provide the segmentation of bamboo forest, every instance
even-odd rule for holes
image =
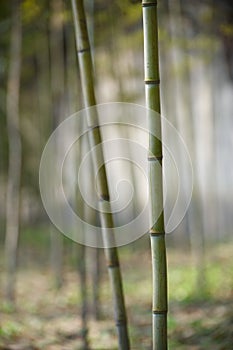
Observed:
[[[231,0],[111,0],[0,0],[0,333],[0,350],[207,350],[233,350],[233,167],[232,163],[233,145],[233,4]]]

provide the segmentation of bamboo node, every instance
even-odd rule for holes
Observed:
[[[162,155],[158,156],[148,156],[148,161],[162,161],[163,157]]]
[[[112,269],[113,268],[119,268],[119,263],[111,264],[110,262],[107,266],[107,267]]]
[[[165,235],[165,231],[162,231],[160,232],[153,229],[152,228],[149,232],[151,236],[160,236]]]
[[[79,54],[87,52],[90,52],[90,48],[88,47],[89,48],[78,49],[77,52]]]
[[[101,127],[98,125],[94,125],[92,126],[88,126],[88,131],[92,131]]]
[[[166,315],[167,313],[167,309],[165,310],[152,310],[152,313],[155,315],[161,315],[159,314],[163,315]]]
[[[146,79],[144,80],[145,84],[150,85],[160,85],[160,79],[152,80],[154,79]]]
[[[109,203],[110,199],[110,196],[107,194],[101,194],[100,197],[100,201],[108,201]]]
[[[126,320],[124,319],[119,319],[121,320],[117,320],[115,323],[117,327],[124,326],[127,324]]]
[[[157,1],[152,1],[154,2],[142,2],[142,7],[146,7],[157,6]]]

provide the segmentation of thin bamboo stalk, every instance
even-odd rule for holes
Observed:
[[[87,292],[86,287],[87,289],[87,281],[86,260],[86,247],[83,245],[79,245],[77,249],[78,261],[78,271],[80,279],[80,286],[81,308],[81,315],[82,327],[81,334],[83,345],[83,349],[87,350],[88,348],[89,350],[88,329],[88,307]]]
[[[92,285],[93,305],[93,315],[95,320],[101,320],[101,307],[100,294],[101,274],[101,259],[102,253],[98,248],[94,248],[93,247],[91,259],[92,257],[92,268],[91,266],[92,272],[91,270],[92,278]]]
[[[87,254],[86,245],[76,244],[77,248],[77,256],[78,270],[80,285],[81,312],[81,320],[82,324],[81,329],[81,334],[83,345],[83,350],[89,350],[88,325],[88,306],[87,283],[87,263],[86,265],[87,258]],[[87,208],[86,203],[83,202],[79,187],[77,187],[76,192],[76,196],[75,200],[78,213],[83,220],[87,220]],[[83,158],[87,151],[88,146],[85,137],[81,137],[79,151],[77,155],[77,164],[81,164],[81,159]],[[84,121],[81,120],[80,130],[83,128]],[[83,231],[85,235],[85,227],[83,224]]]
[[[62,16],[63,10],[63,4],[62,0],[54,0],[50,2],[51,7],[50,30],[50,47],[51,65],[50,63],[51,70],[50,74],[51,78],[52,116],[52,122],[54,129],[61,122],[64,120],[65,98],[65,75],[63,51],[63,37],[64,21]],[[63,283],[63,260],[64,240],[62,236],[52,224],[50,233],[51,247],[51,265],[54,276],[55,288],[60,289]],[[57,151],[59,155],[61,145],[57,144]]]
[[[158,210],[163,207],[162,170],[162,147],[161,138],[156,138],[153,134],[154,129],[157,128],[156,133],[161,135],[161,119],[155,123],[152,119],[149,119],[151,133],[149,139],[149,169],[152,217],[159,217],[150,230],[152,261],[153,295],[152,317],[153,345],[153,350],[163,350],[167,349],[167,279],[166,256],[164,217],[163,212],[159,214]],[[160,90],[159,69],[158,46],[157,1],[142,0],[143,16],[144,40],[144,62],[145,84],[146,106],[160,114]]]
[[[199,126],[198,118],[194,117],[195,113],[193,109],[192,85],[195,81],[195,79],[191,79],[192,72],[189,55],[186,55],[187,65],[187,69],[183,75],[181,80],[180,76],[176,75],[173,79],[175,82],[175,88],[176,94],[174,94],[173,109],[176,108],[177,112],[177,126],[179,130],[184,138],[189,150],[191,157],[194,161],[194,164],[198,164],[197,147],[201,142],[195,133],[195,123]],[[205,297],[207,290],[207,282],[205,270],[205,229],[203,213],[204,211],[203,202],[201,199],[201,191],[199,182],[195,180],[192,199],[187,215],[187,224],[190,241],[191,254],[193,255],[193,260],[197,270],[196,287],[198,292]],[[187,45],[189,40],[185,29],[184,22],[185,15],[182,1],[178,0],[168,0],[168,15],[170,27],[170,31],[169,35],[171,39],[171,44],[173,48],[171,51],[173,66],[174,64],[176,70],[180,63],[180,56],[184,57],[185,53],[181,51],[183,49],[186,53],[188,49]],[[176,48],[176,52],[174,52],[174,44],[176,37],[178,37],[182,34],[184,42],[181,48]],[[198,179],[197,168],[193,166],[194,177]],[[194,86],[195,95],[201,89],[194,85]],[[176,22],[177,20],[176,16],[180,17],[179,23],[178,27]],[[211,131],[211,122],[207,129]],[[214,180],[214,173],[212,177],[209,181]],[[196,96],[195,98],[195,105],[197,105]],[[195,69],[195,75],[197,75],[196,67]],[[208,100],[204,103],[208,105]],[[187,185],[183,184],[186,189]],[[204,80],[208,80],[207,76]],[[214,200],[212,204],[214,205]]]
[[[113,247],[109,248],[115,240],[109,233],[108,228],[114,227],[112,214],[100,210],[100,218],[104,241],[106,246],[105,251],[111,285],[112,289],[116,327],[117,327],[119,349],[126,350],[130,348],[127,327],[127,321],[122,282],[117,248]],[[81,82],[84,99],[85,108],[96,105],[96,102],[94,90],[94,84],[92,63],[85,13],[83,4],[83,0],[71,0],[74,20],[76,42],[80,72]],[[87,124],[89,128],[88,138],[90,147],[93,151],[93,162],[94,170],[97,175],[96,182],[99,199],[99,205],[100,209],[105,204],[110,202],[109,192],[105,166],[104,165],[98,170],[96,159],[99,157],[100,164],[104,164],[103,150],[101,149],[98,153],[94,151],[97,145],[101,145],[102,141],[100,131],[98,127],[98,115],[89,109],[87,109]]]
[[[14,303],[15,299],[16,271],[17,267],[17,257],[19,233],[19,228],[20,220],[19,216],[20,210],[20,187],[22,160],[22,150],[20,130],[19,101],[21,64],[22,27],[21,18],[21,4],[19,0],[14,0],[12,3],[12,19],[11,40],[10,57],[8,78],[7,87],[6,113],[7,115],[7,126],[9,146],[8,177],[6,197],[6,224],[5,247],[6,277],[6,297],[8,301]]]

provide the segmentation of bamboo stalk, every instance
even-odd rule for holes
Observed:
[[[103,150],[102,147],[98,153],[94,150],[97,145],[101,145],[102,141],[100,131],[98,127],[98,118],[97,113],[93,113],[93,110],[86,107],[88,107],[96,105],[92,64],[89,41],[86,22],[83,0],[71,0],[74,20],[76,42],[79,65],[80,69],[81,83],[84,99],[84,103],[87,110],[87,124],[89,128],[88,138],[90,147],[93,151],[93,162],[94,170],[97,175],[96,182],[99,199],[99,205],[100,209],[107,203],[109,205],[110,200],[105,166],[104,165],[98,170],[96,158],[99,157],[100,164],[104,164]],[[105,244],[105,254],[107,262],[109,275],[112,289],[116,327],[117,327],[119,349],[126,350],[130,348],[127,327],[127,321],[122,282],[117,249],[114,247],[110,248],[114,242],[114,238],[109,233],[108,228],[114,227],[112,214],[100,210],[100,215],[101,226],[103,229],[103,237]]]
[[[14,303],[15,301],[15,296],[18,244],[20,220],[19,216],[20,212],[20,189],[22,158],[22,148],[20,130],[19,99],[20,91],[21,56],[22,34],[21,11],[21,4],[19,0],[14,0],[12,3],[12,19],[11,40],[9,68],[7,87],[6,112],[7,118],[7,127],[9,147],[8,166],[8,173],[6,197],[6,223],[5,246],[6,280],[6,297],[8,301]]]
[[[87,267],[86,260],[87,256],[86,245],[76,244],[77,248],[77,268],[79,276],[80,288],[81,310],[81,330],[82,346],[83,350],[89,350],[88,325],[88,306],[87,283]],[[82,199],[79,187],[77,186],[75,199],[76,205],[78,212],[82,219],[86,220],[87,209],[86,205],[82,201]],[[87,150],[86,140],[82,137],[80,141],[80,147],[79,151],[77,155],[77,164],[80,164],[82,158],[85,154]],[[83,127],[84,121],[81,121],[80,130]],[[85,227],[83,224],[83,231],[85,235]]]
[[[50,47],[51,65],[50,63],[51,70],[50,75],[51,79],[52,115],[52,124],[55,129],[64,119],[65,99],[65,75],[63,51],[63,37],[64,21],[62,16],[63,10],[63,4],[62,0],[52,0],[50,3],[51,8],[50,29]],[[51,265],[54,276],[54,282],[55,288],[59,290],[63,284],[63,259],[64,241],[63,237],[52,224],[50,233]],[[59,155],[61,145],[57,144],[57,151]]]
[[[78,261],[78,270],[80,281],[80,286],[81,308],[81,319],[82,323],[81,330],[81,336],[83,344],[83,349],[87,350],[88,348],[89,350],[88,329],[88,307],[87,292],[86,287],[87,289],[87,281],[86,260],[86,247],[83,245],[78,245],[77,249]]]
[[[153,350],[163,350],[167,349],[167,279],[166,256],[164,217],[163,212],[158,216],[160,210],[163,206],[162,173],[162,147],[161,138],[156,138],[153,134],[155,127],[157,135],[161,135],[161,119],[155,122],[152,118],[149,120],[151,133],[149,139],[149,169],[152,217],[158,217],[150,230],[152,261],[153,295],[152,304],[152,318]],[[150,109],[160,113],[160,92],[159,69],[158,46],[157,1],[142,0],[143,18],[144,40],[144,64],[145,84],[146,106]]]
[[[91,266],[92,272],[91,270],[92,278],[92,285],[93,305],[93,315],[95,320],[101,320],[101,310],[100,293],[101,273],[101,259],[102,253],[98,248],[94,248],[93,247],[91,259],[92,257],[92,268]]]

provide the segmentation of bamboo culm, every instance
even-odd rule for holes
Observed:
[[[79,277],[80,285],[81,312],[81,335],[83,346],[82,345],[83,350],[89,350],[88,325],[88,306],[87,283],[87,266],[86,261],[87,257],[86,246],[79,244],[75,244],[77,247],[77,268]],[[80,216],[85,219],[87,212],[86,205],[82,201],[81,195],[79,187],[76,187],[76,193],[75,198],[77,211],[78,211]],[[83,138],[81,138],[80,143],[80,148],[77,154],[77,158],[76,160],[77,164],[80,164],[82,158],[86,152],[86,140]],[[82,129],[84,121],[82,119],[81,122],[80,129]],[[82,230],[85,235],[85,228],[84,224]]]
[[[92,64],[89,40],[88,35],[83,0],[71,0],[74,20],[76,42],[80,73],[82,90],[87,114],[87,124],[90,129],[88,135],[89,145],[92,151],[94,171],[99,173],[96,178],[97,191],[99,195],[99,202],[101,226],[103,228],[103,238],[105,245],[105,254],[107,262],[109,274],[112,290],[116,325],[118,334],[118,342],[120,350],[128,350],[130,347],[127,326],[127,321],[122,282],[117,248],[113,247],[113,237],[109,235],[109,231],[108,228],[113,228],[113,218],[111,212],[107,213],[101,210],[103,205],[110,202],[109,192],[105,166],[103,165],[98,172],[97,161],[98,156],[101,164],[104,164],[104,160],[102,148],[97,154],[95,150],[96,145],[101,145],[102,141],[100,131],[98,127],[98,118],[97,113],[93,113],[93,109],[88,109],[88,107],[96,105]]]
[[[21,18],[21,4],[19,0],[14,0],[12,3],[12,18],[11,41],[8,82],[7,85],[6,109],[7,119],[7,126],[9,145],[9,151],[8,178],[6,196],[6,224],[5,247],[6,273],[6,299],[10,302],[15,303],[15,291],[17,262],[17,258],[20,220],[19,216],[20,210],[20,189],[22,158],[22,150],[20,130],[19,101],[21,64],[22,27]]]
[[[62,18],[61,16],[63,9],[63,4],[62,0],[52,0],[50,3],[51,8],[50,29],[49,39],[50,41],[50,54],[51,60],[50,64],[51,70],[50,74],[51,82],[51,95],[52,125],[55,129],[64,119],[64,109],[65,103],[64,99],[65,95],[65,80],[64,59],[62,54],[63,50],[63,30],[64,24],[63,19],[57,21],[57,18]],[[56,289],[59,290],[63,284],[63,243],[63,237],[52,224],[50,231],[50,243],[51,265],[54,276],[54,284]],[[60,146],[58,143],[57,148],[58,155],[60,151]]]
[[[153,117],[151,119],[149,114],[149,126],[151,131],[149,139],[149,178],[151,198],[151,217],[159,217],[151,228],[150,233],[152,260],[153,294],[152,303],[152,323],[153,345],[153,350],[167,350],[167,278],[166,255],[164,217],[163,213],[158,212],[163,206],[162,173],[162,143],[160,139],[153,136],[155,127],[157,135],[161,135],[161,118],[155,123]],[[158,45],[157,2],[144,0],[142,2],[144,41],[144,65],[145,83],[146,107],[160,114],[160,89],[159,70]]]

